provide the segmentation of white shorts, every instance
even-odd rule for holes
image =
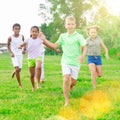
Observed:
[[[62,64],[62,74],[64,75],[69,74],[73,79],[77,80],[80,68],[80,66],[74,66]]]
[[[16,55],[10,59],[12,59],[13,66],[15,67],[19,66],[17,67],[22,68],[23,55]]]

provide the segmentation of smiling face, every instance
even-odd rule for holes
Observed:
[[[95,28],[90,28],[88,32],[88,33],[91,38],[91,39],[95,39],[97,37],[98,33],[97,29]]]
[[[67,30],[67,32],[71,34],[72,33],[73,33],[76,27],[75,18],[72,16],[70,16],[66,18],[65,23],[65,27]]]
[[[18,26],[14,26],[13,29],[14,35],[17,36],[18,36],[20,31],[20,27]]]
[[[35,27],[33,27],[32,26],[31,30],[30,34],[31,32],[31,36],[34,40],[35,39],[38,37],[39,33],[39,29]]]

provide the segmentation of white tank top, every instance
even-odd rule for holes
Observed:
[[[19,47],[22,42],[23,44],[22,35],[20,35],[17,37],[16,37],[12,35],[11,38],[11,44],[10,44],[12,52],[15,54],[13,55],[22,55],[22,49],[18,49],[18,47]]]

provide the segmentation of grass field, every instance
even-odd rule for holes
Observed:
[[[95,90],[92,89],[90,75],[86,61],[81,67],[81,69],[77,83],[74,90],[70,92],[70,104],[68,107],[64,107],[64,101],[62,87],[62,78],[60,62],[61,56],[45,56],[45,83],[41,83],[41,89],[32,92],[27,64],[27,59],[26,55],[24,56],[23,67],[21,74],[21,78],[23,86],[23,89],[19,89],[16,79],[11,79],[11,74],[13,69],[10,57],[8,53],[0,54],[0,120],[119,120],[120,118],[120,59],[114,57],[109,60],[105,60],[103,57],[103,78],[97,78],[97,89]]]

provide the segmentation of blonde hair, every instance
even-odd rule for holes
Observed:
[[[89,33],[90,29],[96,29],[97,33],[99,31],[100,27],[96,25],[92,25],[94,26],[90,26],[86,28],[86,31],[89,36]]]
[[[65,18],[65,22],[68,20],[76,22],[76,20],[74,16],[72,15],[70,15]]]

